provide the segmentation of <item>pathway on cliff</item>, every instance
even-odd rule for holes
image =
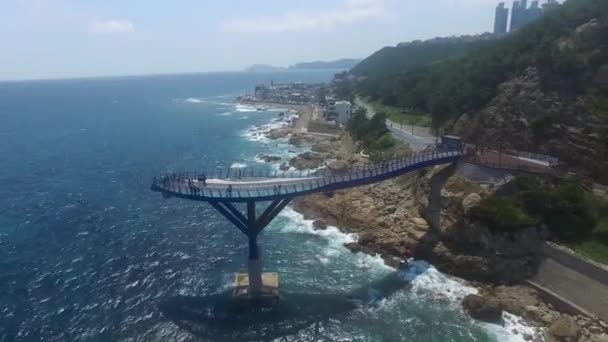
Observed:
[[[402,125],[387,119],[385,123],[387,128],[396,139],[408,145],[415,151],[420,151],[426,149],[429,145],[433,145],[436,141],[436,137],[426,133],[427,128],[419,126],[413,126],[414,133],[412,133],[412,126]],[[376,114],[375,109],[370,104],[366,103],[359,98],[355,98],[355,104],[366,109],[366,116],[370,119]]]

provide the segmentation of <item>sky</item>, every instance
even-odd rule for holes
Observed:
[[[299,62],[345,58],[363,58],[384,46],[392,46],[400,42],[444,36],[481,33],[492,30],[496,0],[219,0],[0,0],[0,80],[63,78],[240,70],[257,63],[285,66]]]

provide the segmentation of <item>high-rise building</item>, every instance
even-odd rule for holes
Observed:
[[[543,12],[547,12],[555,9],[559,7],[560,6],[557,0],[548,0],[547,3],[543,4],[542,6],[542,10]]]
[[[542,11],[540,7],[539,6],[539,2],[540,1],[536,0],[534,2],[533,0],[530,6],[526,11],[526,24],[534,21],[538,19],[542,15]]]
[[[495,14],[494,31],[495,34],[504,34],[507,32],[509,11],[505,6],[505,2],[501,2],[496,8]]]
[[[527,0],[520,0],[520,4],[522,9],[525,10],[526,10],[528,6],[527,5]]]
[[[549,0],[541,6],[541,0],[532,0],[528,8],[528,0],[514,0],[511,11],[510,25],[509,32],[513,32],[538,19],[544,14],[559,7],[560,3],[556,0]],[[496,7],[494,27],[494,33],[500,34],[507,32],[505,27],[503,32],[503,27],[508,26],[508,10],[502,2]]]
[[[525,23],[525,16],[526,12],[527,0],[517,0],[513,2],[512,9],[511,20],[510,31],[512,32],[517,30],[521,28]]]

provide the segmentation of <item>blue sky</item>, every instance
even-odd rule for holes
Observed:
[[[302,61],[327,60],[347,57],[362,58],[385,46],[405,41],[451,35],[481,33],[492,29],[494,12],[497,0],[250,0],[1,0],[0,5],[0,80],[54,78],[184,72],[239,70],[257,62],[283,66]]]

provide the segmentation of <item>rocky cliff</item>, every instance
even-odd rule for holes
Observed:
[[[596,19],[591,21],[578,27],[574,32],[554,42],[554,53],[563,54],[565,67],[572,67],[573,77],[564,81],[563,74],[559,80],[553,79],[543,65],[529,67],[521,74],[499,85],[497,95],[482,109],[462,115],[454,126],[454,132],[472,142],[546,154],[558,157],[570,170],[608,183],[608,115],[606,97],[606,88],[608,84],[608,48],[600,25]],[[590,83],[582,83],[580,79],[594,80]],[[601,66],[593,68],[589,65]],[[595,75],[587,75],[590,71]]]
[[[501,283],[513,283],[532,275],[536,267],[539,246],[547,236],[542,228],[530,227],[518,233],[504,234],[491,233],[489,228],[468,218],[467,212],[492,192],[458,177],[446,179],[445,174],[451,174],[450,167],[439,167],[432,170],[421,172],[378,184],[329,194],[312,195],[296,201],[294,208],[309,218],[321,220],[328,224],[337,226],[346,231],[360,234],[358,242],[347,246],[352,250],[381,255],[391,265],[396,265],[411,253],[434,264],[441,271],[472,280]]]

